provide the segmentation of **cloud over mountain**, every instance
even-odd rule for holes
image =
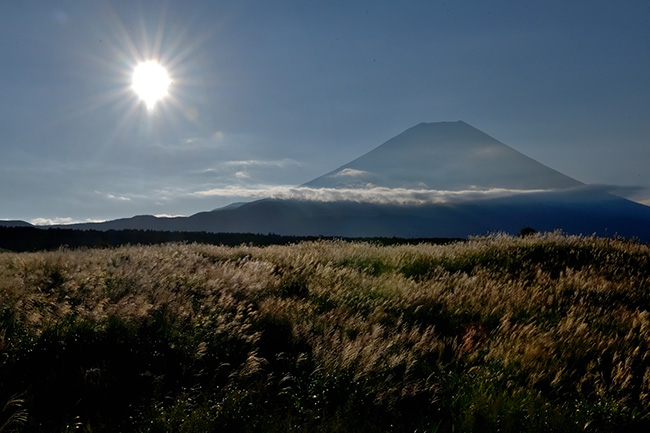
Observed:
[[[349,168],[345,168],[333,174],[333,176],[338,177],[343,177],[347,176],[354,177],[367,176],[369,173],[365,171],[356,169]]]
[[[448,203],[456,203],[524,194],[533,194],[551,191],[542,189],[532,190],[521,190],[501,188],[457,190],[443,190],[396,188],[373,186],[365,188],[318,188],[282,186],[270,186],[257,189],[234,187],[212,189],[193,193],[194,195],[205,196],[267,198],[286,200],[298,200],[328,202],[346,202],[403,205],[418,205]]]

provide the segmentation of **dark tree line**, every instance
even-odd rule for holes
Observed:
[[[258,246],[277,245],[284,245],[306,241],[336,238],[331,236],[292,236],[273,234],[189,232],[155,231],[151,230],[110,230],[106,231],[90,230],[80,230],[56,228],[43,229],[32,227],[0,227],[0,249],[17,252],[49,250],[55,250],[63,247],[72,248],[104,248],[125,245],[150,245],[174,242],[203,243],[207,244],[233,246],[244,244],[250,244]],[[419,238],[415,239],[389,238],[344,238],[336,237],[337,239],[373,242],[384,245],[427,242],[440,244],[454,241],[459,239],[437,238]]]

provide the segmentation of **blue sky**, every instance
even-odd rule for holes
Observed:
[[[649,1],[349,1],[98,1],[57,1],[3,2],[0,12],[0,218],[44,222],[102,220],[144,214],[187,215],[241,200],[236,194],[255,196],[274,188],[302,184],[352,160],[419,122],[462,120],[546,165],[586,183],[610,185],[632,199],[650,204],[650,9]],[[168,96],[150,112],[130,89],[132,71],[139,60],[157,59],[168,69],[172,82]],[[232,188],[233,197],[196,194],[201,191]]]

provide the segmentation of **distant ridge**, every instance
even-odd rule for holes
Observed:
[[[307,191],[338,191],[345,195],[351,189],[361,197],[366,190],[401,194],[405,191],[422,197],[434,190],[440,199],[416,204],[397,204],[393,202],[366,202],[362,200],[340,199],[333,201],[298,199],[262,199],[247,203],[240,203],[186,217],[168,217],[140,216],[101,223],[77,224],[62,227],[94,230],[127,229],[237,233],[272,233],[282,235],[305,236],[438,238],[460,238],[497,232],[516,234],[524,227],[531,227],[539,231],[562,230],[569,234],[634,237],[650,243],[650,208],[581,183],[526,156],[464,122],[420,123],[356,159],[303,185]],[[462,197],[458,201],[444,197]]]
[[[27,222],[20,220],[0,220],[0,227],[34,227],[33,225]]]

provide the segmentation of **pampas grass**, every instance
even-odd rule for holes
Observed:
[[[0,402],[8,402],[3,417],[6,431],[189,431],[606,431],[648,428],[650,419],[650,246],[630,241],[546,233],[520,237],[494,235],[448,245],[410,245],[388,246],[337,241],[308,242],[287,246],[252,246],[224,247],[194,244],[175,244],[31,253],[0,253]]]

